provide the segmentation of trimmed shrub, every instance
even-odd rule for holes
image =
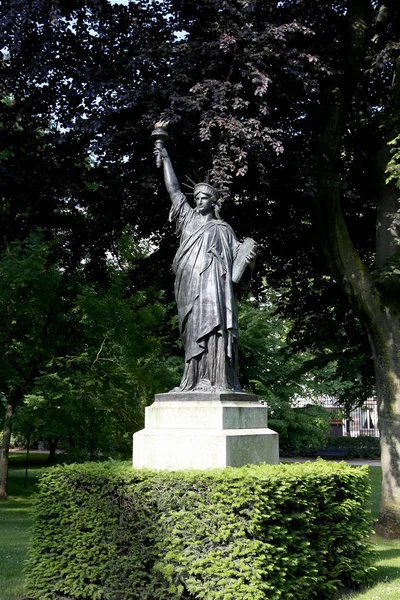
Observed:
[[[333,598],[339,587],[356,587],[367,582],[370,572],[370,514],[368,509],[369,481],[367,468],[352,468],[344,463],[334,464],[319,460],[315,463],[247,467],[210,471],[156,472],[132,469],[118,463],[69,465],[46,470],[40,480],[33,539],[28,575],[29,595],[36,600],[79,599],[96,600],[176,600],[182,598],[216,600],[302,600]]]
[[[343,437],[330,437],[326,439],[324,445],[329,446],[348,448],[348,458],[373,459],[380,459],[380,442],[379,438],[368,436],[350,437],[347,436]]]
[[[356,459],[380,459],[380,442],[379,438],[368,436],[350,437],[344,436],[336,437],[331,436],[324,437],[319,446],[343,447],[348,449],[348,453],[347,458]],[[303,444],[299,447],[292,444],[286,445],[280,443],[280,457],[294,457],[296,456],[309,457],[317,455],[317,447],[313,444]]]

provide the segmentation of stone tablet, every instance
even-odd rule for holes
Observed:
[[[248,256],[251,253],[255,253],[257,249],[257,243],[251,238],[245,238],[239,249],[233,265],[232,276],[232,281],[235,283],[239,283],[247,267],[248,268],[253,269],[254,268],[255,258],[253,258],[249,263]]]

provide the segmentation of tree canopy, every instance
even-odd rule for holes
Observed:
[[[107,251],[114,246],[127,223],[142,239],[151,240],[155,249],[131,276],[131,291],[144,288],[155,281],[171,295],[170,265],[174,249],[173,233],[166,224],[168,210],[159,175],[155,171],[149,132],[160,117],[171,122],[169,148],[179,175],[210,172],[211,179],[224,196],[224,214],[240,237],[250,235],[259,241],[259,258],[253,293],[259,299],[264,282],[282,290],[280,309],[296,323],[292,339],[297,348],[310,348],[320,362],[336,359],[350,378],[358,372],[360,399],[369,393],[374,364],[385,472],[381,524],[390,530],[400,506],[400,482],[394,466],[397,460],[396,442],[400,437],[400,367],[395,349],[400,337],[398,294],[398,195],[394,179],[386,183],[386,170],[391,157],[388,142],[399,134],[399,18],[395,0],[195,0],[112,4],[106,0],[84,0],[77,2],[6,1],[1,18],[3,37],[1,124],[5,142],[0,164],[2,177],[1,242],[3,249],[14,239],[24,239],[39,227],[50,240],[62,234],[63,242],[53,251],[66,270],[73,273],[84,258],[86,275],[97,281],[107,279]]]

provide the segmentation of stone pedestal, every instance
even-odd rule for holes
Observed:
[[[248,464],[258,464],[264,462],[271,464],[279,464],[279,453],[278,434],[268,428],[268,407],[260,403],[257,396],[240,393],[210,393],[191,392],[161,394],[155,395],[155,402],[145,410],[145,428],[133,435],[133,467],[141,468],[176,470],[181,469],[202,469],[223,468],[227,466],[238,467]]]

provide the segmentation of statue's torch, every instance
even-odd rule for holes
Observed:
[[[157,152],[156,163],[157,167],[161,167],[162,163],[162,159],[161,154],[157,146],[157,141],[165,142],[169,137],[169,136],[166,130],[168,125],[169,121],[160,121],[155,124],[154,129],[151,134],[151,136],[155,142],[155,148]]]

